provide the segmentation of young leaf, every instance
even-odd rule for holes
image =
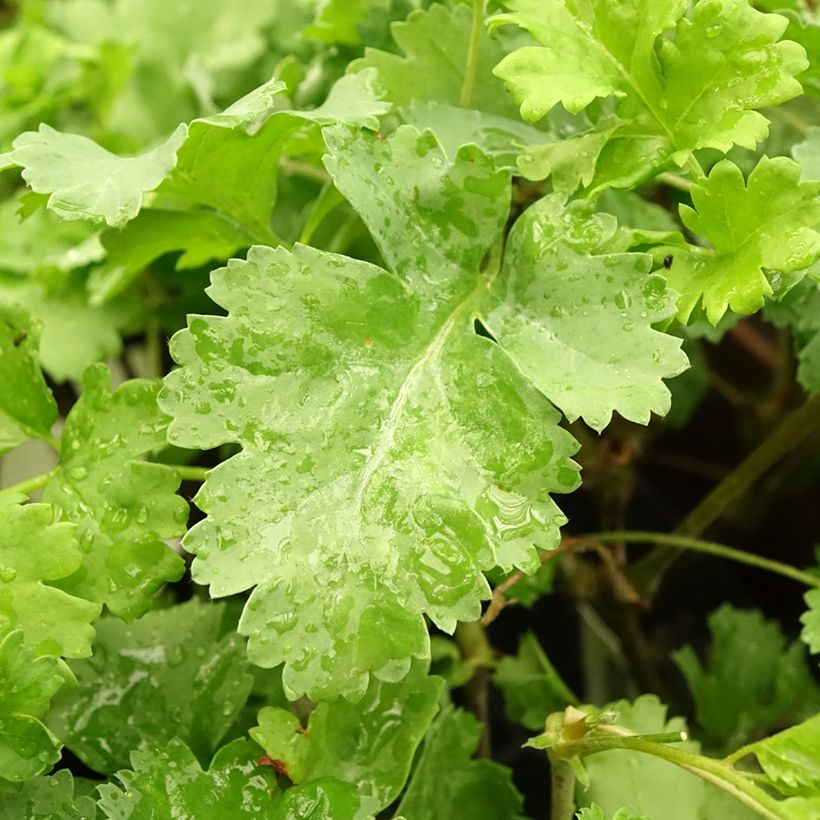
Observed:
[[[209,760],[244,705],[252,685],[242,642],[235,633],[222,636],[223,605],[208,605],[194,599],[186,603],[150,612],[129,626],[110,616],[99,620],[92,658],[70,664],[79,685],[64,692],[54,705],[48,721],[50,727],[87,766],[99,772],[110,773],[128,766],[130,752],[177,738],[187,744],[201,762]]]
[[[694,207],[680,206],[683,223],[692,231],[710,241],[715,249],[675,253],[675,264],[667,273],[671,285],[682,294],[677,315],[685,322],[701,299],[709,320],[715,325],[729,308],[738,313],[752,313],[762,307],[765,297],[773,293],[773,288],[763,269],[791,273],[804,270],[820,257],[820,182],[799,183],[800,166],[792,160],[782,157],[771,159],[763,156],[745,182],[739,168],[727,159],[715,165],[707,179],[693,186],[691,193]]]
[[[418,99],[456,106],[460,103],[472,25],[472,13],[466,5],[458,4],[452,10],[436,2],[429,9],[413,11],[406,20],[392,24],[393,38],[404,56],[370,48],[365,49],[365,56],[351,63],[348,70],[354,72],[369,68],[377,70],[379,84],[385,89],[387,99],[398,106],[405,106]],[[477,108],[483,111],[514,119],[516,112],[500,80],[493,76],[492,69],[505,55],[497,40],[491,39],[482,31],[473,97]]]
[[[0,305],[0,377],[3,387],[0,391],[0,453],[5,452],[32,438],[51,439],[51,428],[58,416],[56,404],[41,372],[38,353],[40,337],[40,329],[25,311],[16,307]]]
[[[816,799],[820,796],[820,714],[802,723],[755,744],[752,750],[762,768],[775,788],[783,794]]]
[[[0,783],[0,820],[20,820],[25,817],[39,820],[94,820],[97,816],[97,806],[92,796],[75,796],[75,783],[70,772],[66,769],[62,769],[50,777],[39,777],[28,781],[20,786],[4,787]]]
[[[36,657],[25,643],[23,633],[15,631],[5,634],[0,641],[0,784],[5,780],[21,783],[45,771],[59,759],[59,742],[43,723],[42,719],[48,710],[50,700],[65,682],[66,676],[57,659],[52,657]],[[11,818],[6,807],[12,802],[0,785],[0,818],[9,816],[9,820],[16,820],[27,815],[19,814]]]
[[[43,499],[53,505],[63,519],[76,523],[83,555],[72,577],[61,576],[61,588],[97,603],[105,603],[114,614],[134,619],[152,607],[154,592],[165,582],[178,580],[184,569],[183,561],[163,540],[180,536],[184,531],[188,513],[186,501],[174,493],[180,484],[177,474],[168,467],[138,460],[146,453],[163,446],[168,419],[157,410],[156,399],[160,384],[144,380],[131,380],[110,393],[111,375],[104,365],[95,365],[85,372],[83,394],[68,415],[62,438],[61,461],[58,471],[45,488]]]
[[[342,699],[322,703],[312,712],[306,729],[302,730],[296,717],[286,710],[267,708],[259,713],[259,726],[249,732],[294,783],[305,784],[325,778],[334,778],[355,785],[361,798],[361,811],[368,816],[374,815],[394,801],[405,784],[415,752],[436,713],[443,685],[442,679],[427,676],[422,665],[417,664],[404,680],[398,683],[372,682],[362,700],[354,704]]]
[[[512,782],[509,770],[492,761],[470,759],[479,741],[481,726],[470,714],[447,705],[441,712],[426,735],[420,756],[407,789],[397,810],[397,815],[410,820],[448,820],[455,817],[474,818],[478,820],[510,820],[519,816],[523,801]]]
[[[177,152],[185,139],[187,129],[183,124],[161,145],[138,157],[118,157],[86,137],[58,132],[43,123],[37,132],[27,132],[14,140],[11,161],[22,168],[22,176],[33,191],[49,195],[48,207],[64,219],[81,219],[108,224],[113,227],[122,227],[139,213],[144,193],[156,189],[176,163]]]
[[[598,431],[608,424],[614,410],[631,421],[647,424],[652,412],[664,415],[670,407],[669,392],[661,380],[682,373],[689,363],[681,350],[681,339],[654,330],[652,325],[674,314],[674,299],[660,276],[650,276],[651,259],[643,254],[598,254],[596,249],[615,232],[614,219],[592,213],[590,206],[579,201],[566,206],[562,195],[550,195],[537,202],[519,219],[509,238],[498,286],[487,298],[486,326],[534,384],[573,421],[580,417]]]
[[[81,565],[83,554],[75,535],[75,525],[66,522],[54,523],[54,512],[48,504],[16,504],[13,499],[0,499],[0,636],[19,629],[23,633],[26,645],[37,655],[52,655],[78,658],[90,655],[94,631],[91,625],[100,613],[100,606],[56,588],[56,584],[71,576]]]
[[[792,148],[792,155],[800,164],[802,169],[801,180],[820,180],[820,127],[810,127],[806,133],[805,139]]]
[[[181,742],[176,741],[132,754],[132,770],[120,771],[116,776],[123,786],[108,784],[99,787],[101,798],[98,804],[105,817],[114,820],[162,820],[173,817],[188,818],[253,818],[257,820],[280,820],[287,818],[310,820],[354,820],[358,804],[354,787],[331,779],[318,781],[305,788],[290,789],[283,794],[278,790],[272,769],[257,764],[258,747],[246,740],[236,740],[218,751],[207,772],[201,769],[192,752]]]
[[[543,730],[546,718],[551,713],[563,710],[567,705],[577,703],[575,696],[569,691],[544,652],[533,633],[528,632],[521,641],[517,655],[503,658],[498,664],[493,681],[502,691],[509,718],[532,730]]]
[[[646,176],[671,164],[683,165],[696,149],[711,148],[726,152],[735,144],[751,149],[767,136],[767,120],[756,109],[778,104],[799,95],[802,87],[794,77],[808,66],[804,50],[794,42],[778,42],[789,22],[783,17],[759,13],[745,0],[699,0],[688,17],[686,0],[612,2],[600,0],[579,4],[563,0],[504,0],[509,11],[491,18],[492,25],[515,24],[528,30],[541,46],[526,46],[505,57],[495,69],[521,107],[525,120],[538,120],[559,102],[570,112],[581,112],[597,98],[613,98],[616,118],[606,125],[609,139],[601,149],[589,152],[589,168],[581,175],[595,192],[606,186],[631,187]],[[565,160],[576,164],[578,154],[568,153]],[[603,135],[597,124],[589,133]]]
[[[246,260],[213,274],[209,295],[229,312],[227,317],[194,317],[172,343],[172,353],[183,368],[168,376],[161,406],[174,417],[168,436],[180,446],[210,447],[232,440],[244,451],[211,471],[196,502],[209,516],[188,533],[185,546],[197,555],[193,575],[219,597],[256,586],[240,623],[252,661],[266,667],[286,662],[283,680],[289,696],[363,695],[371,671],[386,681],[402,678],[414,657],[429,658],[429,640],[422,613],[450,632],[460,620],[475,620],[489,591],[481,570],[497,565],[537,569],[536,546],[554,547],[563,518],[548,494],[575,488],[574,441],[557,426],[556,414],[496,345],[474,333],[474,320],[485,281],[479,266],[507,216],[508,181],[485,156],[469,145],[449,164],[433,137],[405,128],[383,143],[347,130],[329,135],[335,158],[328,163],[340,189],[361,211],[394,274],[361,262],[299,246],[292,252],[254,247]]]

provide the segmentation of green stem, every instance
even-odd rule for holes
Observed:
[[[183,481],[204,481],[211,468],[183,465],[166,465],[177,472]]]
[[[687,536],[698,536],[708,528],[734,501],[743,496],[760,477],[785,456],[796,450],[808,439],[820,430],[820,393],[810,398],[784,418],[780,425],[689,513],[676,529],[676,534]],[[659,546],[632,568],[631,577],[636,586],[651,597],[657,590],[665,572],[675,560],[674,552],[668,546]]]
[[[495,664],[495,657],[484,628],[480,621],[458,623],[454,636],[463,656],[465,664],[472,668],[474,674],[464,687],[469,709],[482,725],[482,732],[476,756],[484,759],[491,758],[491,740],[489,726],[489,691],[491,679],[491,670]]]
[[[820,577],[783,563],[756,555],[718,543],[688,536],[645,531],[602,531],[581,536],[582,540],[603,541],[619,541],[627,543],[643,543],[664,545],[672,548],[699,552],[760,568],[792,579],[808,586],[820,587]]]
[[[551,820],[572,820],[575,813],[575,773],[568,762],[555,755],[549,754],[551,778],[551,805],[550,816]]]
[[[805,135],[808,131],[809,125],[804,119],[787,108],[779,107],[766,109],[766,115],[774,119],[776,119],[788,125],[801,135]]]
[[[697,182],[706,178],[706,173],[694,154],[689,157],[687,164],[694,176]]]
[[[460,106],[464,108],[471,107],[474,87],[477,73],[484,19],[484,0],[473,0],[473,14],[472,29],[460,98]]]
[[[58,468],[56,467],[49,471],[0,490],[0,495],[4,494],[21,493],[27,495],[46,486],[46,485],[56,473]]]
[[[578,743],[566,747],[567,752],[578,754],[588,754],[615,749],[624,749],[649,754],[668,761],[697,775],[722,789],[763,817],[773,820],[779,820],[782,816],[780,802],[752,782],[740,772],[723,762],[637,736],[627,736],[616,734],[597,733],[584,739]]]
[[[686,193],[689,193],[694,184],[692,181],[680,175],[668,172],[663,172],[657,175],[656,180],[663,184]]]

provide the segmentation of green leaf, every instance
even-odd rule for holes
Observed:
[[[186,136],[186,126],[180,126],[163,144],[137,157],[119,157],[102,148],[87,137],[59,132],[44,124],[35,132],[27,132],[14,140],[11,161],[23,168],[22,176],[34,192],[49,195],[48,207],[64,219],[81,219],[121,227],[136,216],[142,204],[143,194],[156,189],[175,164],[178,151]]]
[[[740,314],[753,313],[763,306],[764,298],[774,292],[764,270],[791,273],[804,270],[820,257],[820,182],[799,183],[800,166],[792,160],[782,157],[771,159],[763,157],[745,182],[741,171],[727,159],[718,163],[704,181],[693,186],[691,193],[694,207],[680,206],[681,216],[687,228],[712,243],[714,250],[693,249],[688,253],[677,251],[673,266],[667,273],[670,282],[681,294],[678,315],[685,322],[700,300],[710,321],[715,325],[729,308]]]
[[[815,589],[805,593],[804,600],[808,607],[808,611],[802,615],[800,620],[803,625],[803,629],[801,633],[801,638],[808,646],[811,653],[814,654],[820,653],[820,589]]]
[[[734,145],[752,149],[767,136],[768,121],[756,109],[779,104],[801,93],[800,83],[793,77],[808,67],[804,50],[794,42],[778,42],[788,25],[786,18],[759,13],[745,0],[699,0],[688,17],[686,0],[595,0],[582,4],[561,0],[504,0],[508,12],[491,17],[491,25],[515,24],[529,31],[540,46],[526,46],[505,57],[496,68],[529,122],[539,119],[560,102],[570,112],[581,112],[597,99],[613,99],[616,119],[608,120],[605,144],[588,151],[588,169],[572,173],[596,192],[607,186],[628,187],[671,164],[683,165],[696,149],[711,148],[726,152]],[[568,150],[551,163],[577,165],[579,153]],[[588,132],[595,141],[604,137],[597,124]],[[569,140],[578,149],[586,134]],[[522,171],[530,175],[530,169],[522,163]]]
[[[637,752],[614,750],[594,754],[583,760],[590,782],[589,788],[577,790],[577,800],[584,805],[598,804],[606,816],[615,814],[625,805],[632,806],[638,815],[667,820],[690,820],[715,816],[702,814],[702,807],[708,798],[708,792],[717,788],[708,785],[696,775],[686,771],[665,760]],[[680,718],[667,719],[667,708],[653,695],[643,695],[633,703],[619,701],[605,708],[617,713],[617,724],[640,734],[686,731],[685,722]],[[688,742],[675,747],[697,751],[697,744]]]
[[[577,820],[607,820],[607,816],[598,805],[594,804],[591,806],[580,810],[576,815]],[[638,814],[635,810],[630,807],[620,808],[612,817],[612,820],[651,820],[647,816]]]
[[[204,266],[208,261],[226,259],[240,249],[249,247],[254,239],[247,231],[219,213],[205,210],[181,211],[145,209],[123,229],[106,231],[101,238],[106,251],[105,261],[92,272],[89,282],[93,300],[98,303],[106,301],[126,289],[142,270],[162,255],[176,251],[182,251],[175,265],[176,270],[185,270]]]
[[[48,504],[16,504],[13,499],[0,499],[0,636],[15,630],[22,630],[26,643],[36,655],[52,655],[78,658],[90,655],[94,631],[91,625],[100,613],[100,606],[75,596],[54,586],[74,573],[81,564],[83,555],[75,535],[75,525],[66,522],[54,523],[54,512]]]
[[[648,424],[652,412],[664,415],[670,408],[670,394],[662,380],[680,374],[687,366],[680,339],[655,330],[652,325],[674,315],[674,300],[661,277],[650,274],[651,258],[643,254],[596,254],[598,247],[615,233],[614,219],[592,213],[589,205],[577,201],[566,206],[563,196],[555,194],[545,197],[525,212],[510,234],[498,289],[487,300],[486,326],[535,385],[573,421],[581,416],[596,431],[605,428],[615,410],[628,420]]]
[[[355,46],[361,43],[359,27],[372,9],[387,10],[392,6],[391,0],[321,0],[314,21],[304,31],[304,36],[326,43],[336,43]]]
[[[110,616],[99,620],[92,658],[70,664],[79,686],[60,695],[49,717],[49,726],[86,765],[99,772],[110,773],[128,766],[130,752],[177,738],[187,744],[201,762],[209,760],[247,700],[253,681],[248,669],[242,641],[235,633],[222,636],[223,606],[193,601],[151,612],[129,626]]]
[[[38,356],[40,329],[26,312],[18,308],[0,304],[0,380],[4,386],[0,394],[0,453],[5,452],[32,438],[47,440],[52,439],[51,429],[58,416],[56,403],[42,375]]]
[[[569,704],[577,704],[577,700],[567,687],[547,657],[534,634],[528,631],[521,641],[517,655],[504,657],[498,664],[493,680],[503,693],[507,713],[510,719],[532,730],[543,730],[547,716],[554,712],[561,711]]]
[[[0,820],[21,820],[21,818],[30,818],[38,820],[94,820],[97,816],[97,807],[92,796],[75,796],[75,782],[67,768],[57,772],[51,777],[39,777],[17,787],[4,787],[0,784]]]
[[[785,35],[788,39],[798,43],[805,49],[809,58],[809,68],[801,74],[800,81],[805,93],[815,97],[820,96],[820,64],[817,59],[820,52],[820,19],[815,10],[811,11],[804,5],[804,0],[777,0],[773,9],[784,16],[790,21]]]
[[[698,722],[711,740],[727,750],[739,747],[752,739],[757,730],[770,728],[820,711],[820,687],[814,682],[806,661],[805,650],[799,642],[788,646],[776,622],[765,620],[758,611],[738,611],[727,604],[709,616],[709,627],[712,634],[711,661],[707,666],[701,663],[690,646],[674,652],[673,658],[686,678],[695,702]]]
[[[783,794],[816,799],[820,796],[820,714],[802,723],[755,744],[752,750],[763,770],[775,788]]]
[[[23,307],[42,327],[39,356],[44,370],[57,381],[80,380],[87,366],[106,358],[119,355],[122,350],[121,334],[134,326],[145,308],[134,298],[125,298],[100,306],[90,305],[85,278],[79,271],[54,285],[29,277],[0,275],[0,302]]]
[[[23,633],[15,630],[0,638],[0,781],[23,782],[49,769],[59,758],[59,742],[43,724],[42,719],[48,710],[50,700],[65,682],[65,675],[55,657],[37,657],[25,643]],[[32,815],[19,814],[12,816],[6,806],[18,802],[8,797],[0,784],[0,819],[8,816],[12,820]]]
[[[290,789],[283,795],[279,792],[272,769],[256,764],[258,747],[246,740],[234,741],[221,749],[206,772],[201,769],[193,754],[182,742],[175,740],[166,745],[132,753],[132,770],[120,771],[116,776],[123,786],[108,784],[99,787],[101,798],[99,805],[105,817],[120,820],[164,820],[171,817],[190,818],[252,818],[262,820],[353,820],[358,803],[353,787],[333,780],[319,781],[304,789]]]
[[[329,777],[356,785],[361,799],[361,811],[373,816],[394,801],[405,784],[415,752],[436,713],[443,685],[442,679],[427,676],[423,666],[419,664],[399,683],[372,681],[364,697],[355,704],[343,699],[319,704],[311,714],[306,730],[302,730],[297,717],[284,709],[264,708],[259,715],[259,727],[250,731],[251,736],[264,748],[268,756],[280,763],[293,783],[303,784]]]
[[[92,601],[106,604],[114,614],[134,619],[152,607],[154,592],[165,582],[179,580],[185,568],[182,559],[164,541],[184,533],[188,512],[187,503],[175,492],[180,483],[177,474],[168,467],[139,460],[145,453],[164,446],[168,419],[159,412],[156,401],[160,383],[133,379],[110,393],[111,375],[104,365],[95,365],[85,372],[82,395],[68,415],[62,437],[60,468],[44,490],[43,499],[53,505],[63,519],[76,523],[83,559],[71,577],[61,576],[61,588]]]
[[[470,714],[447,705],[441,712],[426,736],[419,759],[396,814],[410,820],[448,820],[459,817],[481,820],[511,820],[519,816],[523,800],[512,782],[510,770],[492,761],[470,759],[478,744],[482,729],[480,724]]]
[[[182,367],[167,377],[161,407],[174,417],[168,438],[179,446],[212,447],[232,440],[243,451],[210,472],[196,502],[209,516],[188,532],[185,547],[196,554],[193,576],[217,597],[255,587],[240,623],[252,661],[265,667],[285,663],[283,681],[290,698],[308,691],[314,699],[362,695],[371,673],[386,681],[406,675],[412,657],[429,658],[429,640],[422,613],[449,632],[459,620],[476,620],[489,590],[481,570],[496,566],[538,568],[536,547],[553,548],[563,519],[548,493],[575,489],[574,441],[557,426],[557,414],[525,380],[499,347],[474,333],[477,302],[485,286],[479,266],[507,217],[508,178],[474,147],[463,148],[456,163],[448,162],[433,137],[404,128],[384,143],[346,129],[327,134],[334,157],[327,162],[338,187],[360,212],[394,274],[364,263],[297,245],[292,253],[260,247],[213,275],[209,295],[229,313],[226,317],[191,317],[188,329],[175,336],[171,351]]]
[[[460,4],[451,9],[437,2],[428,9],[413,11],[405,21],[392,23],[393,39],[404,56],[370,48],[365,48],[365,56],[351,63],[348,70],[354,73],[370,67],[377,70],[379,83],[386,91],[387,99],[398,106],[405,106],[417,99],[459,107],[472,25],[472,12],[467,6]],[[479,110],[515,119],[515,107],[509,99],[500,80],[493,76],[492,69],[505,54],[499,43],[482,33],[473,97]]]

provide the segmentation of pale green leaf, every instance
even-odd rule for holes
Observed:
[[[419,759],[415,767],[408,787],[397,810],[397,815],[410,820],[449,820],[456,817],[470,818],[474,820],[512,820],[519,817],[522,804],[521,797],[512,782],[510,770],[492,761],[471,759],[481,736],[482,727],[470,714],[447,705],[441,712],[426,735]]]
[[[665,760],[637,752],[621,750],[612,750],[591,755],[583,760],[591,782],[587,789],[578,787],[576,797],[582,805],[598,804],[606,816],[613,815],[624,806],[632,806],[637,814],[660,820],[712,820],[716,816],[703,813],[703,807],[712,788],[696,775],[686,771]],[[653,695],[643,695],[633,703],[619,701],[606,708],[617,713],[616,723],[640,734],[686,731],[685,722],[680,718],[667,719],[667,708]],[[675,747],[697,752],[697,745],[690,741]]]
[[[735,144],[750,149],[766,137],[768,121],[756,109],[778,104],[799,95],[802,87],[794,77],[807,67],[804,50],[794,42],[779,42],[789,22],[783,17],[759,13],[745,0],[699,0],[688,17],[686,0],[594,0],[581,4],[564,0],[504,0],[508,11],[491,18],[492,25],[515,24],[529,31],[540,45],[524,47],[506,56],[495,69],[519,104],[525,120],[538,120],[560,102],[569,112],[583,111],[594,99],[612,98],[617,124],[593,127],[589,135],[596,145],[582,148],[573,138],[579,152],[566,152],[522,167],[522,173],[537,176],[567,164],[574,170],[561,172],[597,191],[607,186],[629,187],[673,162],[682,166],[696,149],[711,148],[726,152]]]
[[[66,675],[60,668],[58,659],[51,657],[37,657],[25,643],[22,631],[15,631],[0,637],[0,784],[5,780],[22,782],[45,771],[59,759],[59,742],[43,724],[41,720],[48,711],[49,701],[65,682]],[[7,806],[15,803],[0,786],[0,817],[18,820],[25,815],[9,816]]]
[[[114,820],[166,820],[170,818],[229,818],[263,820],[353,820],[358,804],[353,786],[332,780],[318,781],[310,786],[281,793],[271,768],[257,764],[258,747],[246,740],[238,740],[220,749],[207,771],[203,771],[190,750],[179,740],[132,754],[132,770],[120,771],[116,776],[123,786],[108,784],[99,787],[101,798],[99,805],[104,817]]]
[[[387,99],[398,106],[405,106],[417,99],[458,106],[460,102],[472,26],[472,14],[470,8],[460,3],[452,9],[436,2],[429,9],[413,11],[406,20],[392,24],[393,37],[403,56],[371,48],[365,49],[365,56],[350,63],[349,71],[356,72],[366,68],[376,68],[379,83],[385,90]],[[514,119],[515,107],[505,91],[502,82],[492,74],[493,67],[505,56],[499,43],[482,33],[473,97],[475,108]]]
[[[670,282],[681,294],[678,314],[682,321],[688,319],[694,307],[701,301],[710,321],[715,325],[729,308],[740,314],[752,313],[763,306],[764,298],[774,292],[765,271],[791,273],[804,270],[820,257],[820,182],[799,183],[800,166],[791,159],[763,157],[745,181],[738,167],[726,159],[718,163],[705,180],[692,187],[693,207],[681,206],[681,217],[688,228],[711,243],[714,249],[693,249],[690,253],[676,252],[674,265],[667,273]]]
[[[97,816],[97,806],[92,796],[75,796],[75,783],[70,772],[66,769],[62,769],[50,777],[38,777],[18,786],[0,787],[0,820],[89,820],[94,820]]]
[[[157,188],[175,164],[178,151],[186,136],[186,126],[180,126],[164,143],[137,157],[120,157],[105,150],[87,137],[59,132],[42,124],[37,132],[27,132],[14,140],[11,160],[23,169],[22,176],[34,192],[49,195],[48,207],[64,219],[81,219],[108,224],[113,227],[121,227],[136,216],[140,209],[144,194]]]
[[[248,671],[243,643],[235,633],[223,636],[222,621],[225,606],[193,601],[148,613],[130,626],[111,616],[98,621],[93,657],[70,664],[79,685],[64,692],[55,703],[47,724],[82,762],[98,772],[109,773],[128,766],[130,752],[177,738],[186,743],[202,762],[210,759],[247,700],[253,681]]]
[[[685,676],[695,702],[698,721],[709,739],[720,744],[727,752],[750,741],[758,730],[785,725],[820,711],[820,687],[814,682],[806,661],[805,648],[797,642],[788,646],[776,622],[765,620],[757,611],[741,611],[725,605],[708,617],[712,639],[709,664],[702,664],[689,646],[675,652],[673,658]]]
[[[229,312],[226,317],[191,317],[188,330],[176,335],[171,350],[182,368],[168,376],[161,406],[174,417],[168,437],[179,446],[210,447],[234,440],[243,450],[210,473],[196,502],[209,516],[186,535],[186,547],[197,555],[192,572],[216,597],[255,587],[240,624],[253,662],[270,667],[285,662],[284,683],[289,695],[363,694],[371,672],[388,681],[405,675],[412,657],[429,658],[429,640],[422,613],[450,632],[458,620],[475,620],[489,591],[481,570],[494,566],[538,568],[536,547],[552,548],[564,520],[548,493],[575,489],[574,441],[556,426],[556,413],[524,379],[499,347],[474,333],[474,321],[484,283],[479,265],[507,217],[508,178],[474,147],[461,150],[458,163],[449,163],[433,137],[405,128],[383,143],[347,130],[328,135],[334,155],[329,167],[339,188],[361,213],[395,275],[361,262],[299,246],[291,253],[258,247],[213,276],[209,295]]]
[[[69,522],[54,523],[54,512],[48,504],[17,504],[12,500],[0,500],[0,636],[19,628],[23,633],[26,643],[36,655],[51,655],[78,658],[90,655],[94,631],[91,625],[100,613],[100,606],[75,596],[54,586],[71,576],[82,565],[83,553],[75,537],[76,526]]]
[[[373,680],[363,698],[355,704],[343,699],[321,703],[311,714],[306,728],[302,730],[297,718],[286,710],[267,708],[259,713],[259,726],[249,732],[270,757],[284,764],[289,778],[295,783],[306,784],[324,777],[334,778],[355,785],[360,795],[362,816],[372,816],[393,802],[405,784],[415,752],[437,711],[443,683],[441,679],[427,676],[422,665],[418,665],[399,683],[385,683]]]
[[[820,590],[814,589],[805,594],[804,599],[808,607],[808,611],[801,616],[801,622],[803,625],[803,629],[801,633],[801,638],[808,646],[812,654],[820,653]]]
[[[529,378],[572,421],[581,417],[597,431],[608,425],[614,410],[633,422],[648,424],[652,412],[664,415],[670,408],[670,394],[662,379],[674,377],[688,367],[679,339],[656,330],[651,326],[674,314],[674,298],[659,275],[650,275],[651,258],[644,254],[596,254],[597,248],[615,232],[614,219],[592,214],[590,206],[578,201],[567,206],[562,196],[557,194],[545,197],[525,212],[509,237],[499,284],[486,301],[486,326]]]
[[[550,134],[539,131],[525,123],[494,114],[430,101],[415,100],[400,111],[403,121],[421,131],[428,129],[433,131],[450,159],[455,157],[460,147],[467,144],[477,144],[484,154],[494,157],[497,167],[516,170],[519,155],[528,146],[550,142],[554,139]]]
[[[3,386],[0,392],[0,453],[5,452],[32,438],[50,439],[52,426],[57,418],[57,406],[42,374],[38,356],[40,329],[26,312],[18,308],[0,304],[0,382]]]
[[[501,689],[509,718],[531,730],[543,730],[547,717],[554,712],[563,711],[567,705],[578,703],[576,697],[570,692],[541,647],[533,633],[529,632],[523,636],[516,655],[502,658],[497,665],[493,678],[495,684]]]
[[[755,744],[752,750],[760,765],[774,787],[783,794],[816,799],[820,794],[820,713],[802,723]]]
[[[67,417],[63,435],[59,470],[45,488],[43,499],[53,505],[63,519],[76,524],[83,558],[71,577],[62,576],[61,587],[87,599],[106,604],[113,613],[128,618],[137,617],[152,607],[154,593],[164,582],[179,580],[185,567],[183,561],[164,541],[184,533],[188,512],[186,502],[175,493],[180,481],[176,473],[166,466],[139,461],[145,453],[164,446],[168,419],[157,410],[156,399],[160,384],[145,380],[130,380],[111,393],[111,377],[105,365],[97,365],[88,369],[83,380],[83,393]]]

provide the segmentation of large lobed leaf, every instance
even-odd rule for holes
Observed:
[[[328,164],[342,192],[358,207],[394,274],[364,263],[298,246],[290,253],[260,247],[214,276],[209,295],[228,311],[228,317],[193,317],[171,346],[182,369],[168,376],[161,406],[175,418],[168,435],[177,445],[210,447],[228,441],[240,442],[244,451],[211,472],[196,501],[209,516],[189,532],[185,545],[197,555],[193,574],[219,597],[256,586],[241,622],[253,661],[268,667],[285,661],[285,690],[325,697],[363,694],[371,672],[388,681],[405,675],[412,657],[427,657],[430,648],[422,612],[446,629],[477,617],[488,588],[481,571],[497,564],[536,569],[535,546],[553,547],[563,518],[547,493],[575,488],[574,443],[557,425],[556,415],[496,344],[474,334],[473,323],[485,284],[480,261],[501,230],[508,208],[508,179],[474,148],[463,149],[456,164],[447,161],[433,137],[404,128],[386,143],[345,130],[330,135],[333,158]]]
[[[600,117],[589,131],[571,139],[579,153],[567,152],[560,143],[539,150],[548,167],[578,164],[578,153],[588,161],[572,175],[595,191],[607,186],[628,187],[671,163],[683,165],[696,149],[714,148],[726,153],[734,144],[753,149],[767,134],[768,120],[755,109],[782,103],[802,92],[795,76],[808,67],[804,50],[794,42],[779,41],[789,23],[784,17],[757,12],[746,0],[698,0],[688,16],[687,0],[593,0],[581,4],[572,0],[504,0],[508,11],[492,18],[493,25],[515,24],[528,30],[540,45],[521,48],[503,59],[496,69],[519,104],[525,120],[538,120],[560,101],[569,112],[581,112],[597,99],[614,99],[614,113]],[[524,174],[532,169],[522,163]]]

